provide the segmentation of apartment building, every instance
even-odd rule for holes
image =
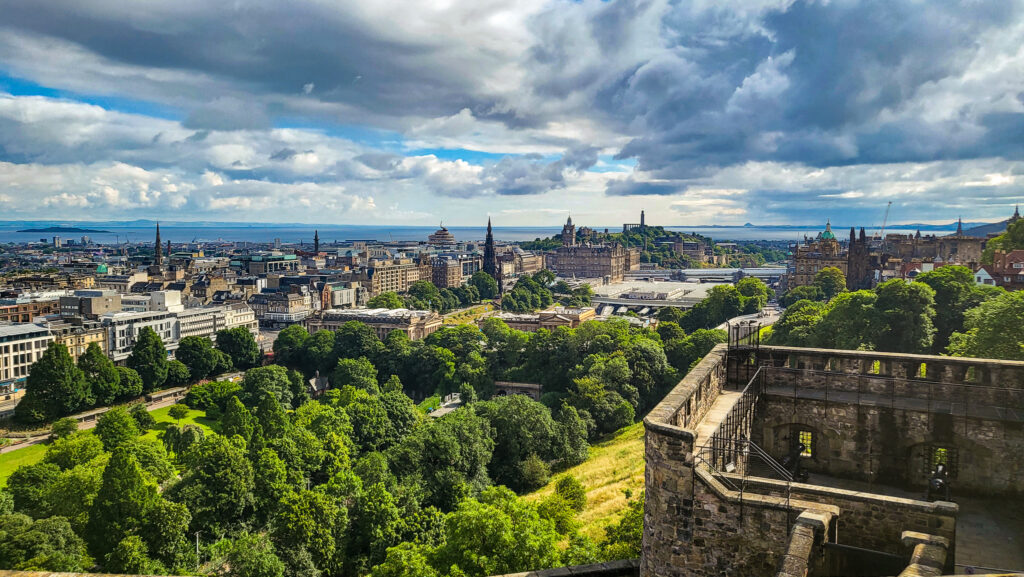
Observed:
[[[150,312],[127,312],[109,313],[100,317],[101,321],[107,332],[108,356],[116,362],[124,361],[130,354],[140,332],[145,328],[152,328],[161,338],[168,351],[176,349],[181,336],[180,325],[175,313],[164,311],[152,311]]]
[[[34,324],[14,324],[12,325],[0,325],[0,392],[10,392],[19,387],[28,376],[31,365],[40,358],[53,338],[48,329]]]

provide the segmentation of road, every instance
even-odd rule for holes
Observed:
[[[743,321],[752,320],[759,321],[762,326],[767,326],[773,324],[780,318],[781,312],[779,308],[774,306],[764,307],[760,313],[757,313],[735,317],[715,327],[716,329],[728,331],[729,325],[735,325]]]

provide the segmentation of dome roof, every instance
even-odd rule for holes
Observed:
[[[831,229],[830,222],[831,221],[827,221],[825,231],[821,235],[821,239],[835,240],[835,236]]]

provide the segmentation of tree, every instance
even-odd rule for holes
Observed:
[[[203,379],[212,373],[217,363],[215,351],[210,340],[204,337],[196,336],[189,336],[181,339],[175,357],[186,366],[192,379],[197,380]]]
[[[879,322],[874,341],[876,350],[890,352],[914,353],[918,354],[927,352],[930,348],[934,332],[933,319],[935,315],[934,302],[935,291],[923,283],[908,283],[900,279],[894,279],[878,285],[875,290],[877,297],[875,304]]]
[[[755,277],[744,277],[735,284],[737,290],[744,299],[744,312],[749,313],[756,313],[766,306],[769,296],[769,288],[764,282]]]
[[[373,364],[364,357],[356,359],[343,358],[339,360],[331,375],[330,379],[332,386],[337,387],[351,386],[375,394],[380,394],[377,378],[377,371]]]
[[[22,400],[15,408],[15,413],[19,420],[28,421],[36,421],[50,419],[70,414],[90,404],[89,386],[81,369],[76,366],[66,347],[55,342],[51,342],[38,361],[32,365],[26,383],[26,393]],[[19,410],[22,404],[26,405],[25,409]]]
[[[167,353],[161,338],[154,330],[145,326],[139,333],[131,354],[126,361],[126,365],[137,372],[143,381],[143,390],[148,392],[156,389],[163,385],[167,378]]]
[[[77,365],[82,372],[97,406],[106,406],[112,403],[121,395],[120,380],[120,374],[114,364],[103,352],[96,342],[89,344],[85,352],[79,357]]]
[[[174,419],[180,423],[181,419],[183,419],[187,417],[189,413],[189,409],[186,405],[180,404],[173,404],[168,410],[168,416]]]
[[[1024,326],[1019,320],[1024,317],[1024,291],[1004,293],[969,310],[965,314],[964,326],[966,333],[954,333],[949,346],[949,353],[954,355],[1016,360],[1024,360]]]
[[[89,570],[92,564],[87,554],[84,542],[73,530],[67,519],[59,516],[33,521],[25,515],[16,514],[0,516],[0,532],[4,537],[0,542],[0,566],[8,569],[19,570],[65,572],[83,572]]]
[[[291,406],[293,395],[288,371],[284,367],[277,365],[252,368],[247,371],[242,381],[239,397],[246,406],[255,406],[262,398],[265,392],[271,392],[283,406]]]
[[[367,302],[367,307],[372,308],[380,308],[393,309],[404,308],[405,304],[402,299],[397,293],[388,291],[381,293],[371,298]]]
[[[337,363],[337,357],[333,355],[336,335],[333,331],[325,330],[319,330],[308,338],[305,343],[301,356],[300,367],[305,374],[312,376],[315,372],[319,371],[326,375],[333,369],[332,363]]]
[[[538,465],[558,458],[554,451],[558,446],[558,429],[547,407],[523,395],[510,395],[483,402],[476,403],[474,407],[480,415],[488,420],[494,431],[495,447],[489,470],[497,482],[507,485],[514,490],[521,491],[538,488],[541,480],[546,481],[546,474]]]
[[[151,429],[156,424],[155,420],[149,412],[145,403],[138,403],[131,406],[129,410],[129,414],[135,421],[140,432]]]
[[[935,331],[932,350],[938,352],[945,350],[949,342],[950,336],[955,332],[964,332],[965,311],[984,300],[985,294],[975,290],[974,274],[969,268],[962,266],[947,265],[918,275],[914,281],[924,283],[935,291]]]
[[[524,502],[506,488],[495,487],[484,490],[479,499],[466,499],[445,521],[446,542],[437,550],[438,564],[446,568],[456,566],[467,575],[496,575],[525,570],[538,570],[555,566],[559,563],[559,549],[557,545],[560,537],[551,521],[541,518],[535,507]]]
[[[395,448],[395,457],[391,460],[400,476],[420,479],[425,493],[424,504],[437,506],[443,510],[451,510],[463,496],[472,491],[479,491],[489,484],[487,465],[492,459],[494,446],[488,421],[476,414],[474,407],[468,407],[425,422],[401,441],[401,445]]]
[[[267,390],[255,408],[253,413],[265,438],[274,439],[282,436],[286,434],[290,427],[290,422],[280,403],[274,394]]]
[[[252,465],[246,456],[244,449],[223,436],[215,435],[206,438],[193,449],[192,465],[183,475],[181,480],[165,492],[170,500],[184,504],[192,514],[190,530],[201,530],[213,535],[223,535],[237,530],[244,524],[246,512],[251,509],[254,502],[254,483]]]
[[[985,249],[982,255],[982,263],[987,264],[992,264],[994,260],[995,251],[1000,250],[1008,252],[1016,249],[1020,249],[1024,248],[1024,218],[1008,224],[1006,231],[1002,234],[988,240],[985,244]]]
[[[814,285],[820,292],[824,300],[829,300],[846,290],[846,278],[842,271],[836,267],[826,267],[818,271],[814,279]]]
[[[258,365],[261,357],[260,349],[251,331],[245,327],[237,327],[229,329],[223,329],[217,332],[216,339],[216,348],[230,358],[234,367],[240,370],[246,370]]]
[[[499,293],[499,288],[495,279],[489,274],[483,271],[477,271],[470,278],[469,283],[476,288],[481,299],[492,299],[497,297]]]
[[[137,423],[124,407],[114,407],[100,416],[95,427],[95,432],[102,442],[105,450],[112,452],[119,447],[138,437],[140,433]]]
[[[574,511],[581,512],[585,508],[587,500],[585,488],[577,478],[569,474],[566,474],[559,477],[555,486],[555,493],[564,499]]]
[[[273,345],[274,356],[276,362],[285,366],[296,368],[300,366],[302,353],[305,347],[306,342],[310,336],[306,329],[302,325],[296,324],[285,328],[279,333]]]
[[[843,292],[833,298],[828,304],[824,314],[813,330],[814,335],[808,344],[824,348],[848,349],[853,350],[873,347],[878,333],[878,316],[875,306],[878,296],[872,291],[860,290],[852,292]]]
[[[277,548],[283,550],[306,550],[311,555],[316,566],[324,570],[330,570],[336,561],[337,543],[343,535],[348,522],[347,510],[331,497],[322,493],[313,491],[287,492],[281,499],[278,509],[271,522],[271,537]]]
[[[78,422],[75,418],[66,417],[56,420],[51,426],[51,438],[56,439],[61,439],[69,436],[78,431]]]
[[[815,332],[816,326],[822,319],[826,310],[825,304],[809,300],[800,300],[788,307],[778,321],[774,323],[770,339],[770,344],[774,345],[806,347],[815,345],[817,336]]]
[[[7,487],[13,497],[14,510],[36,518],[48,516],[49,509],[47,501],[47,490],[60,476],[61,472],[57,465],[50,463],[38,463],[33,465],[24,465],[16,469],[7,480]]]
[[[143,471],[135,457],[124,446],[115,449],[104,471],[102,485],[93,503],[89,517],[87,535],[91,552],[98,557],[104,557],[116,548],[122,539],[134,533],[144,525],[148,513],[159,498],[156,485]]]
[[[161,573],[163,568],[149,558],[147,545],[138,535],[129,535],[120,541],[112,551],[106,555],[104,568],[114,573],[143,575]]]
[[[441,577],[441,575],[430,563],[428,556],[431,552],[428,547],[408,542],[404,542],[387,550],[386,558],[384,562],[374,567],[371,573],[371,577]]]
[[[273,545],[269,538],[262,534],[243,533],[233,541],[226,557],[226,563],[230,568],[230,577],[284,577],[285,566],[277,555]]]
[[[822,292],[817,286],[811,285],[805,285],[792,288],[785,293],[779,301],[780,305],[787,308],[800,301],[800,300],[819,301],[825,300]]]
[[[128,367],[118,366],[117,369],[119,376],[120,391],[116,400],[124,400],[138,397],[143,391],[143,382],[141,377],[138,372]]]
[[[232,398],[237,396],[242,389],[240,384],[230,381],[213,381],[192,386],[184,399],[186,405],[194,409],[207,411],[214,409],[222,412],[226,409],[228,401]]]
[[[227,407],[220,419],[221,429],[221,433],[227,437],[238,435],[248,443],[251,439],[255,430],[256,425],[256,421],[248,410],[237,397],[231,397],[227,402]]]

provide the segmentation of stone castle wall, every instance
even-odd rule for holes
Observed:
[[[806,470],[923,491],[931,471],[935,450],[944,449],[954,461],[952,485],[955,492],[1016,495],[1024,492],[1024,460],[1018,456],[1024,445],[1024,363],[1018,362],[850,351],[764,347],[758,352],[758,364],[770,367],[766,372],[766,394],[759,405],[760,415],[752,439],[778,459],[788,452],[797,431],[810,431],[813,439],[810,457],[802,460]]]
[[[788,449],[794,423],[817,433],[808,467],[838,475],[884,481],[912,459],[919,459],[923,470],[926,458],[923,447],[940,442],[958,450],[963,463],[956,482],[1016,491],[1009,479],[1019,479],[1020,448],[1024,446],[1019,411],[1013,410],[1024,389],[1024,363],[882,353],[765,347],[729,357],[721,345],[701,361],[645,419],[646,496],[641,575],[645,577],[672,577],[718,575],[749,577],[774,574],[786,554],[790,529],[800,513],[826,513],[832,520],[826,537],[848,547],[859,547],[892,555],[907,555],[901,536],[908,529],[955,541],[957,507],[954,503],[924,501],[749,477],[741,483],[706,463],[693,449],[706,443],[696,433],[699,422],[724,387],[736,390],[747,383],[726,383],[725,375],[747,375],[745,363],[767,367],[752,435],[773,449]],[[954,551],[950,551],[948,563],[954,563]]]

